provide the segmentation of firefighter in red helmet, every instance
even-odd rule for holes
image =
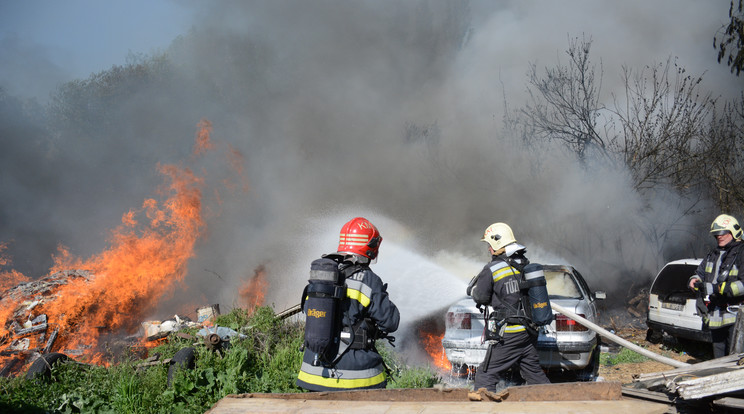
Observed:
[[[387,285],[368,267],[377,257],[382,238],[377,228],[366,218],[356,217],[343,225],[340,232],[338,248],[336,252],[322,257],[331,258],[337,262],[345,294],[340,297],[339,315],[340,321],[339,338],[330,338],[338,342],[338,347],[332,349],[332,358],[320,359],[306,347],[296,385],[311,391],[326,391],[360,389],[385,388],[387,382],[383,360],[375,347],[375,339],[384,338],[394,340],[389,334],[397,330],[400,317],[397,307],[390,299],[387,290]],[[308,334],[306,325],[305,337],[307,342]]]

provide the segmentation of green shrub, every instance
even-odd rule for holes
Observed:
[[[389,372],[387,388],[428,388],[438,383],[441,379],[435,371],[430,367],[413,367],[407,366],[401,358],[399,354],[395,352],[393,348],[381,340],[376,342],[377,348]]]
[[[191,370],[182,369],[175,372],[171,387],[167,386],[168,364],[159,364],[147,367],[142,366],[136,351],[127,354],[109,368],[85,365],[72,362],[55,365],[49,379],[26,380],[22,375],[16,378],[0,378],[0,413],[76,413],[81,412],[112,413],[203,413],[228,394],[263,392],[278,393],[303,392],[294,384],[303,358],[300,349],[303,340],[304,326],[300,323],[278,319],[270,307],[258,307],[250,315],[240,308],[217,318],[216,325],[228,327],[243,334],[245,338],[234,338],[222,352],[214,352],[199,343],[204,338],[190,339],[171,334],[164,343],[150,350],[149,355],[159,354],[161,361],[172,357],[183,347],[195,347],[195,368]],[[389,346],[378,344],[382,355],[391,371],[388,388],[406,388],[431,387],[439,380],[431,368],[407,367],[402,363],[399,355]],[[196,336],[197,328],[183,331]]]

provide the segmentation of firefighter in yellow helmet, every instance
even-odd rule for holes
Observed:
[[[517,243],[511,228],[506,223],[494,223],[486,229],[481,241],[488,243],[488,250],[491,255],[491,260],[472,281],[467,290],[467,294],[472,296],[477,305],[492,314],[487,317],[487,338],[489,346],[484,360],[477,369],[474,384],[475,389],[485,388],[494,392],[499,390],[503,373],[514,366],[518,366],[522,377],[528,384],[541,384],[550,382],[540,365],[536,346],[538,333],[533,331],[526,325],[520,323],[519,314],[521,296],[519,283],[524,269],[530,262],[525,255],[526,247]]]
[[[719,358],[727,355],[730,351],[733,341],[733,325],[736,320],[736,314],[728,311],[728,306],[744,303],[744,245],[742,238],[742,228],[734,217],[722,213],[711,223],[710,232],[716,239],[717,246],[711,250],[697,268],[696,273],[688,280],[688,288],[695,290],[701,290],[703,295],[708,297],[707,308],[707,315],[703,318],[711,332],[714,358]]]

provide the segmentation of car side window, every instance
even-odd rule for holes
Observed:
[[[583,276],[575,269],[573,269],[574,274],[576,275],[576,279],[578,283],[587,296],[588,294],[591,300],[592,298],[593,300],[591,293],[592,292]]]

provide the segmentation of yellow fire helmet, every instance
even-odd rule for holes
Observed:
[[[715,236],[723,234],[726,232],[730,232],[735,240],[741,240],[742,236],[742,230],[738,222],[734,217],[724,214],[720,214],[712,223],[710,229],[710,233]]]
[[[489,244],[494,251],[498,251],[499,249],[516,242],[511,228],[507,224],[499,222],[490,225],[485,231],[481,240]]]

